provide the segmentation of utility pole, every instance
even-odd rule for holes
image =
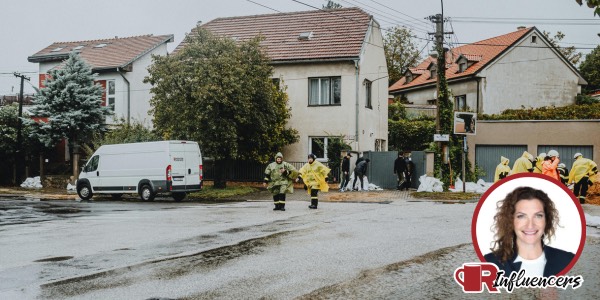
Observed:
[[[447,87],[445,85],[445,75],[446,65],[444,43],[444,34],[450,34],[453,32],[444,32],[443,3],[442,4],[442,13],[431,16],[427,19],[436,24],[436,33],[430,33],[430,35],[434,35],[435,39],[435,45],[437,60],[437,66],[436,87],[437,91],[436,104],[436,134],[449,134],[449,132],[441,132],[442,128],[440,114],[441,101],[448,101],[445,91]],[[438,170],[436,170],[442,180],[442,165],[445,158],[445,152],[441,142],[437,141],[437,146],[440,152],[440,159],[442,163],[438,165]]]
[[[22,116],[24,95],[24,80],[30,80],[30,78],[14,71],[14,76],[21,79],[20,85],[19,102],[18,116],[17,129],[17,142],[16,165],[16,184],[19,184],[22,180],[21,175],[22,177],[22,169],[24,164],[23,162],[24,158],[23,153],[23,147],[22,142],[23,144],[22,131],[22,119],[21,121]]]

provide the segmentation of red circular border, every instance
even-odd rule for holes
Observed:
[[[579,247],[576,254],[567,267],[557,274],[556,275],[558,276],[566,274],[575,264],[578,260],[583,250],[585,244],[586,234],[586,227],[585,216],[581,205],[571,190],[567,188],[564,184],[545,175],[536,173],[518,173],[520,174],[511,175],[493,184],[481,197],[475,209],[472,220],[471,231],[472,238],[475,251],[481,261],[486,262],[482,253],[481,253],[477,239],[476,228],[477,221],[481,207],[487,198],[496,188],[509,181],[525,177],[532,177],[547,180],[560,187],[569,195],[577,208],[581,221],[582,231]]]

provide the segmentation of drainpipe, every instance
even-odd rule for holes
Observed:
[[[355,68],[355,99],[356,97],[355,104],[355,120],[356,124],[355,131],[355,139],[357,147],[355,150],[360,152],[359,139],[359,67],[358,60],[354,60]]]
[[[477,91],[476,104],[477,108],[476,113],[479,114],[480,112],[480,82],[481,78],[478,77],[476,83],[477,81]]]
[[[130,83],[127,79],[123,74],[121,70],[122,70],[121,68],[117,68],[118,73],[119,73],[126,83],[127,85],[127,124],[130,125],[130,105],[131,101],[130,94]]]

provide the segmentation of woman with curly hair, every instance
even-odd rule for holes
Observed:
[[[546,277],[557,274],[567,267],[574,257],[573,253],[562,250],[545,245],[545,241],[549,242],[553,237],[559,221],[558,212],[553,202],[545,192],[529,187],[518,187],[497,204],[497,212],[494,218],[495,238],[492,252],[485,255],[485,260],[497,265],[499,269],[505,272],[504,276],[510,276],[511,272],[518,272],[523,268],[527,277],[540,276]]]

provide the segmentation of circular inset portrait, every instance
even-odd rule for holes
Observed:
[[[481,261],[493,263],[508,277],[514,271],[525,270],[525,277],[563,275],[571,269],[581,254],[585,240],[585,218],[581,206],[567,187],[545,175],[533,173],[522,173],[510,176],[494,184],[480,199],[474,213],[472,221],[472,236],[475,250]]]

